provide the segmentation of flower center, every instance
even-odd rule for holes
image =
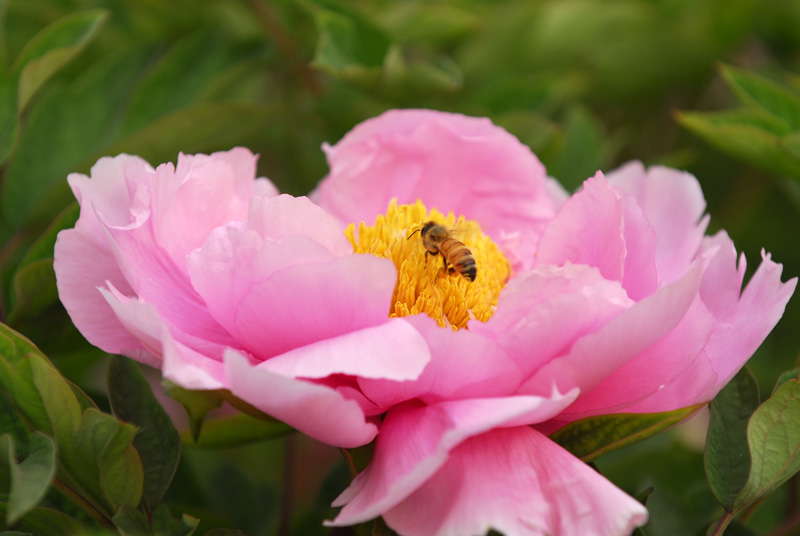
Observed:
[[[449,326],[456,330],[466,327],[468,321],[473,318],[485,322],[493,315],[500,293],[510,275],[510,265],[495,243],[482,232],[477,222],[454,216],[452,212],[446,216],[434,209],[429,211],[421,201],[410,205],[398,205],[394,199],[390,204],[385,215],[379,215],[372,227],[361,222],[357,231],[353,223],[344,231],[356,253],[367,253],[393,260],[398,276],[389,312],[390,318],[426,313],[442,327]]]

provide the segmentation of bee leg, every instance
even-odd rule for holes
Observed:
[[[455,267],[452,265],[448,267],[448,263],[446,258],[442,254],[443,261],[444,271],[450,275],[454,275],[456,272]]]

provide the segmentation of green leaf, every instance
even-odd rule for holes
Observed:
[[[776,135],[758,126],[727,121],[728,116],[726,112],[716,113],[694,113],[685,112],[677,114],[677,119],[680,124],[704,138],[713,145],[735,157],[743,159],[755,165],[778,174],[784,174],[800,179],[800,160],[784,147],[782,139]]]
[[[197,529],[200,523],[200,519],[192,517],[187,514],[183,514],[181,521],[182,526],[176,536],[193,536]]]
[[[180,521],[174,518],[166,505],[162,503],[154,511],[151,516],[151,521],[153,533],[157,535],[186,536],[192,536],[195,532],[201,520],[185,514],[182,516]]]
[[[32,262],[17,270],[14,276],[14,304],[8,316],[8,322],[13,325],[23,320],[31,318],[58,300],[58,293],[52,259],[42,259]]]
[[[74,431],[78,429],[80,421],[80,406],[70,386],[46,358],[40,355],[30,355],[26,362],[30,368],[33,381],[44,407],[48,419],[47,426],[43,430],[52,435],[58,445],[64,445],[72,442]]]
[[[547,163],[548,172],[557,177],[568,191],[576,189],[588,178],[594,175],[598,170],[606,167],[612,153],[609,137],[604,134],[599,121],[583,108],[574,108],[569,111],[564,127],[563,144],[555,159]]]
[[[151,527],[142,513],[132,506],[126,505],[119,509],[112,519],[113,523],[119,530],[121,536],[146,536],[154,534]]]
[[[757,382],[745,367],[718,394],[711,403],[711,415],[706,444],[704,462],[706,475],[711,489],[717,499],[729,512],[737,495],[747,481],[751,460],[747,442],[747,426],[751,416],[758,406],[760,401]]]
[[[204,536],[246,536],[242,531],[237,529],[233,529],[217,528],[218,529],[213,529],[205,533]]]
[[[584,461],[589,462],[604,454],[631,444],[644,440],[685,420],[699,410],[704,405],[698,405],[669,412],[645,414],[620,413],[586,418],[569,424],[552,434],[551,439]]]
[[[0,165],[4,164],[6,160],[13,150],[16,141],[19,123],[19,116],[17,110],[19,76],[7,75],[0,74]]]
[[[0,384],[16,407],[33,429],[42,431],[55,439],[61,464],[58,478],[69,488],[105,515],[110,515],[122,504],[139,504],[142,492],[142,473],[141,462],[131,443],[136,432],[135,426],[119,423],[113,416],[100,413],[83,393],[63,378],[47,359],[27,340],[6,326],[0,324]]]
[[[109,362],[108,375],[108,392],[112,410],[119,419],[137,425],[139,429],[133,443],[140,456],[144,473],[144,483],[143,498],[148,511],[152,512],[160,502],[174,477],[181,453],[181,440],[169,416],[154,397],[149,384],[134,361],[120,356],[113,356]]]
[[[648,500],[655,490],[652,486],[645,489],[641,492],[635,496],[637,501],[646,506],[648,501]]]
[[[36,536],[73,536],[86,533],[79,522],[73,518],[61,512],[48,508],[38,507],[31,510],[27,513],[17,522],[16,527],[20,529],[25,530]],[[7,506],[0,502],[0,512],[6,511]]]
[[[285,423],[265,421],[241,413],[227,417],[206,421],[203,426],[202,432],[196,442],[192,441],[192,436],[188,431],[181,434],[182,440],[187,447],[196,446],[203,448],[226,448],[243,445],[255,442],[282,437],[295,431]]]
[[[229,60],[226,56],[221,42],[210,31],[199,31],[184,37],[163,54],[137,85],[120,126],[120,135],[125,137],[174,111],[195,104],[205,88],[226,65]],[[186,69],[186,65],[191,65],[192,69]]]
[[[763,110],[756,108],[736,108],[732,109],[702,114],[703,118],[713,125],[721,129],[734,126],[749,127],[779,136],[783,136],[792,132],[786,122],[774,116]]]
[[[319,33],[319,37],[312,65],[317,68],[333,76],[353,81],[366,82],[375,81],[379,78],[382,66],[391,46],[391,41],[385,33],[365,18],[331,2],[323,2],[319,0],[310,4]]]
[[[27,448],[30,432],[20,417],[16,409],[4,391],[0,389],[0,436],[7,434],[12,438],[19,455],[23,455],[27,452]]]
[[[191,437],[193,442],[197,443],[204,420],[208,412],[221,406],[222,400],[218,394],[213,391],[194,391],[185,389],[167,380],[163,380],[163,384],[165,392],[168,396],[180,403],[184,408],[189,418]]]
[[[18,103],[19,113],[23,112],[33,96],[50,77],[79,53],[94,36],[107,18],[107,13],[103,10],[92,10],[68,15],[44,29],[32,39],[20,55],[16,62],[16,69],[22,69],[19,85]]]
[[[80,214],[80,207],[76,201],[62,211],[48,226],[45,230],[34,242],[28,249],[20,262],[20,267],[23,267],[33,262],[46,259],[52,260],[54,249],[58,234],[65,229],[74,228]]]
[[[55,445],[51,439],[37,431],[30,438],[28,443],[27,454],[22,462],[18,462],[14,450],[14,441],[10,435],[0,436],[0,450],[6,449],[11,476],[11,485],[6,520],[9,525],[13,525],[25,514],[37,505],[49,488],[55,474],[56,464]]]
[[[88,171],[98,158],[93,159],[85,168],[77,167],[90,156],[102,153],[102,148],[115,141],[115,132],[133,84],[147,58],[143,51],[125,51],[116,52],[110,51],[98,61],[88,66],[68,85],[61,80],[47,84],[28,112],[24,128],[20,133],[13,158],[8,164],[0,195],[4,217],[13,225],[50,223],[55,215],[74,200],[66,179],[68,173],[75,171]],[[42,158],[42,147],[48,147],[47,158]]]
[[[792,477],[800,468],[800,380],[790,380],[785,383],[753,413],[748,426],[747,434],[752,460],[749,478],[734,502],[733,511],[738,513],[761,497],[769,493]]]
[[[132,425],[120,423],[113,416],[102,413],[94,409],[89,409],[84,412],[80,428],[75,436],[75,445],[74,454],[81,457],[70,465],[74,468],[81,467],[85,470],[93,463],[104,498],[113,512],[126,505],[137,506],[142,498],[144,476],[140,457],[132,445],[137,429]],[[91,479],[91,474],[83,472],[84,481]]]
[[[786,371],[780,375],[773,389],[772,394],[773,394],[785,383],[790,380],[795,379],[800,379],[800,367],[787,371]]]
[[[0,384],[19,411],[34,429],[40,430],[54,438],[57,444],[71,442],[73,433],[80,419],[80,406],[70,386],[35,347],[32,343],[6,326],[0,324]]]
[[[399,102],[408,102],[435,94],[444,94],[453,93],[462,88],[463,82],[463,75],[458,65],[446,56],[441,56],[433,61],[417,60],[409,62],[404,56],[401,48],[397,45],[392,45],[385,59],[381,76],[381,89],[388,95]],[[359,82],[354,79],[350,81]]]
[[[57,301],[58,297],[55,275],[53,268],[53,253],[56,239],[59,232],[64,229],[73,227],[78,218],[80,208],[77,203],[73,203],[58,216],[29,248],[20,262],[13,277],[14,290],[13,305],[8,315],[8,323],[12,325],[21,321],[31,318]]]
[[[178,533],[182,528],[180,522],[173,517],[167,505],[162,503],[153,511],[150,517],[151,521],[152,529],[155,534],[174,535]]]
[[[150,162],[163,162],[174,161],[178,152],[191,153],[204,153],[230,147],[248,135],[259,130],[272,119],[278,111],[278,107],[230,102],[224,103],[202,103],[176,111],[153,122],[111,146],[104,147],[102,151],[89,157],[80,167],[90,167],[102,154],[117,154],[123,152],[138,155]]]
[[[800,161],[800,133],[793,133],[782,136],[780,139],[781,146],[796,160]]]
[[[729,88],[733,91],[742,103],[761,108],[787,124],[791,130],[800,130],[800,95],[785,88],[763,77],[728,66],[722,66],[722,75]]]
[[[79,389],[61,376],[32,342],[4,324],[0,324],[0,386],[6,393],[17,409],[34,429],[41,430],[55,438],[57,443],[62,442],[71,443],[73,431],[77,429],[82,411],[88,407],[95,407],[92,401]]]

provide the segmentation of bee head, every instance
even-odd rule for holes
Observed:
[[[421,236],[424,238],[430,231],[434,227],[438,225],[435,221],[429,221],[425,223],[420,227],[417,227],[408,237],[409,241],[417,232],[421,232]]]
[[[424,238],[431,230],[431,229],[439,225],[436,222],[432,221],[428,221],[422,226],[421,230],[421,234]]]

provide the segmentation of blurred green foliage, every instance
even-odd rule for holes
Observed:
[[[758,264],[762,246],[784,265],[784,279],[800,274],[800,98],[800,3],[795,0],[483,0],[395,1],[381,0],[0,0],[0,317],[48,355],[63,374],[83,389],[74,404],[108,410],[104,381],[98,381],[97,367],[107,360],[77,333],[56,298],[51,249],[58,230],[72,226],[77,215],[65,178],[69,172],[87,172],[98,157],[123,152],[141,155],[153,164],[175,160],[179,152],[209,152],[243,144],[260,154],[259,172],[290,194],[306,194],[327,171],[320,144],[336,141],[358,122],[394,107],[427,107],[489,117],[524,141],[569,190],[599,169],[608,170],[632,158],[684,168],[698,176],[707,197],[712,229],[725,228],[749,260],[749,270]],[[225,527],[253,535],[273,533],[280,524],[285,443],[275,441],[213,452],[185,448],[161,507],[152,514],[174,533]],[[634,495],[654,485],[647,535],[697,533],[721,513],[704,479],[702,455],[668,434],[599,459],[600,468]],[[769,392],[782,371],[794,367],[800,347],[800,307],[794,299],[778,327],[750,363],[763,393]],[[328,533],[319,522],[331,513],[326,506],[348,479],[340,466],[323,486],[321,477],[296,468],[301,489],[291,496],[321,492],[318,502],[296,501],[295,534]],[[757,532],[778,526],[781,491],[748,521]],[[33,527],[48,527],[60,513],[39,506],[25,514]],[[50,492],[43,503],[85,522]],[[222,422],[215,440],[226,446],[235,434]],[[286,430],[267,425],[261,437],[282,436]],[[119,524],[142,521],[121,508]],[[18,435],[12,448],[23,453],[29,438]],[[0,468],[0,485],[11,477]],[[116,430],[116,420],[101,425]]]

